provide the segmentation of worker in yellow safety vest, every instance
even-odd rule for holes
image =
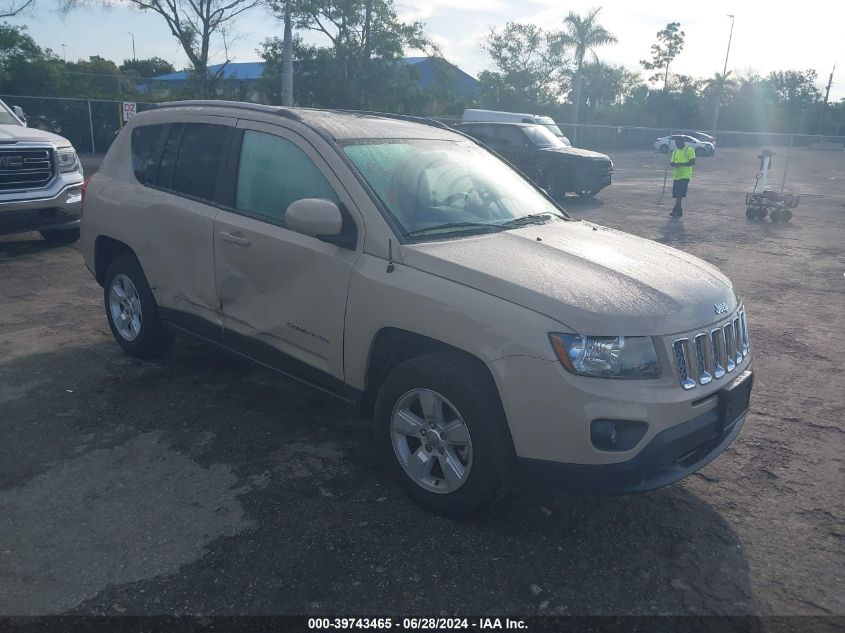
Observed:
[[[676,148],[672,153],[670,160],[670,165],[673,169],[673,185],[672,196],[675,200],[675,204],[669,216],[673,218],[677,218],[682,217],[683,211],[681,201],[686,196],[695,163],[695,151],[692,147],[686,146],[684,137],[680,136],[673,136]]]

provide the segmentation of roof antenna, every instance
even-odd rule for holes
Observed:
[[[393,262],[392,251],[392,240],[388,239],[388,263],[386,271],[387,273],[391,273],[396,269]]]

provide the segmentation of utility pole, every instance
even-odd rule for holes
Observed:
[[[282,70],[282,105],[288,107],[293,106],[293,81],[292,38],[292,25],[291,4],[292,0],[285,0],[284,5],[284,30]]]
[[[132,48],[133,54],[133,62],[136,61],[136,53],[135,44],[134,33],[132,32],[127,32],[131,37]]]
[[[731,45],[735,19],[735,15],[729,13],[727,17],[731,18],[731,25],[725,60],[721,80],[721,84],[719,87],[714,113],[712,128],[713,131],[716,131],[718,126],[718,120],[721,103],[723,96],[726,78],[728,61]]]
[[[61,46],[63,50],[63,60],[66,65],[66,49],[67,45],[65,44],[61,44]]]
[[[834,61],[834,65],[830,75],[826,90],[819,122],[818,127],[817,134],[819,135],[822,133],[823,125],[826,113],[827,106],[829,101],[829,95],[831,88],[836,67],[836,63]]]

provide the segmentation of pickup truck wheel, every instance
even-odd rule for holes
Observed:
[[[391,471],[404,491],[426,509],[437,514],[456,518],[473,515],[502,497],[509,489],[515,470],[515,454],[498,393],[489,375],[472,360],[450,352],[436,352],[414,358],[398,366],[387,378],[379,390],[375,409],[378,433]]]
[[[158,316],[157,305],[139,263],[133,255],[123,255],[112,260],[107,269],[104,287],[104,301],[108,323],[115,339],[129,356],[146,359],[160,356],[168,350],[172,340]]]
[[[80,239],[80,228],[73,228],[64,230],[52,229],[47,229],[40,231],[40,233],[44,240],[52,244],[70,244]]]

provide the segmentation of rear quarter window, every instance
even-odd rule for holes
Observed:
[[[148,125],[134,128],[131,133],[131,154],[133,170],[136,178],[141,184],[155,184],[158,168],[158,162],[156,156],[158,144],[165,127],[164,125]]]

